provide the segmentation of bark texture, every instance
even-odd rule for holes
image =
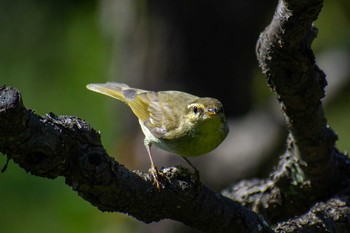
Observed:
[[[317,65],[311,48],[311,44],[317,34],[317,30],[312,24],[317,18],[323,4],[321,0],[304,1],[290,0],[280,0],[271,23],[260,35],[257,45],[257,55],[260,67],[266,76],[268,85],[276,95],[286,119],[289,135],[285,154],[281,156],[279,163],[268,179],[243,181],[225,191],[226,195],[239,202],[251,207],[255,211],[263,215],[268,222],[275,224],[279,222],[276,232],[349,232],[349,220],[348,192],[349,160],[346,155],[339,152],[334,145],[338,137],[327,124],[324,114],[321,100],[325,95],[324,89],[327,83],[325,74]],[[294,216],[298,217],[290,219]]]

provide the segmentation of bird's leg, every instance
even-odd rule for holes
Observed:
[[[158,190],[160,189],[160,183],[158,179],[159,172],[158,171],[158,170],[153,161],[150,148],[151,146],[150,144],[146,144],[145,142],[145,146],[150,159],[151,165],[151,171],[150,171],[153,177],[154,183],[155,183]]]
[[[199,175],[199,170],[189,161],[191,160],[189,160],[185,157],[181,156],[181,158],[185,160],[193,169],[195,173],[195,174],[199,181],[200,176]]]

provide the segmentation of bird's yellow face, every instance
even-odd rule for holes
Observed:
[[[187,108],[185,118],[188,121],[194,123],[198,122],[215,117],[219,117],[224,119],[224,113],[222,104],[217,100],[216,99],[208,98],[199,98],[193,102],[188,105]]]

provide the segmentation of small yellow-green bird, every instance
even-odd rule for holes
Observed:
[[[154,145],[164,150],[175,153],[181,156],[193,167],[193,166],[185,157],[197,156],[202,155],[211,151],[221,144],[226,137],[229,131],[221,102],[217,99],[205,97],[201,98],[184,92],[176,91],[160,91],[158,92],[132,88],[125,84],[113,82],[109,82],[102,84],[87,84],[88,89],[117,99],[127,104],[137,117],[142,130],[145,136],[144,143],[150,159],[151,165],[151,172],[158,189],[160,186],[158,179],[158,171],[152,159],[150,148]]]

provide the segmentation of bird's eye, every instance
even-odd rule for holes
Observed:
[[[198,109],[197,106],[194,106],[193,109],[194,114],[197,114],[198,113]]]

